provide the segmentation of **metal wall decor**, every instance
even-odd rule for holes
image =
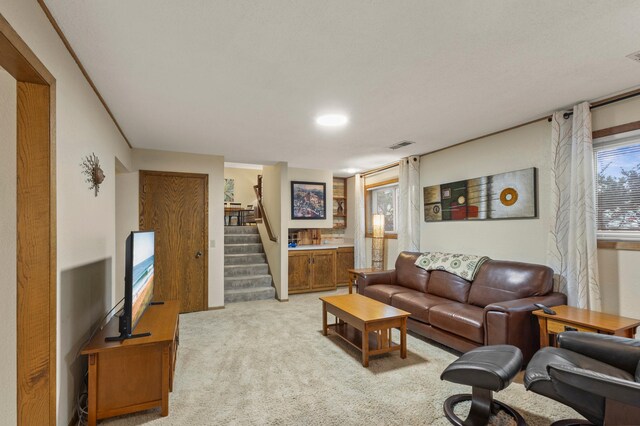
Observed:
[[[472,179],[462,180],[439,185],[424,187],[424,222],[433,222],[463,220],[481,220],[500,219],[533,218],[537,216],[536,168],[525,169]]]
[[[86,182],[90,184],[89,190],[90,189],[94,190],[94,195],[97,197],[99,191],[99,187],[106,177],[103,170],[101,169],[98,157],[93,152],[92,155],[86,157],[81,164],[83,174],[86,175]]]

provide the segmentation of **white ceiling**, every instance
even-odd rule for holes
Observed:
[[[326,0],[318,1],[274,0],[251,1],[243,0],[126,0],[45,0],[49,8],[134,147],[224,155],[226,161],[267,164],[287,160],[292,167],[321,168],[342,172],[348,168],[366,169],[393,161],[406,155],[423,153],[531,120],[582,100],[590,100],[640,85],[640,65],[624,56],[640,49],[640,2],[634,0],[613,2],[593,0],[538,1],[472,0]],[[352,121],[345,129],[327,131],[316,127],[313,119],[318,113],[345,111]],[[403,139],[417,144],[392,152],[387,147]]]

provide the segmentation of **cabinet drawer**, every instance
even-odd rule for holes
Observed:
[[[593,332],[597,332],[597,330],[595,329],[577,325],[574,324],[547,319],[547,326],[548,332],[553,333],[560,333],[566,331],[570,331]]]

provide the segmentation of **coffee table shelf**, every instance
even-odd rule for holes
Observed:
[[[368,368],[369,356],[399,350],[402,358],[406,358],[406,323],[410,313],[358,294],[341,295],[321,297],[323,304],[323,335],[327,336],[330,329],[336,334],[355,347],[362,351],[362,365]],[[400,345],[392,341],[392,328],[398,328],[400,332]],[[332,324],[327,324],[327,316],[328,312],[336,317],[336,322]]]

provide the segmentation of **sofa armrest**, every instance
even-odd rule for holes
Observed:
[[[558,347],[569,350],[597,360],[634,374],[640,360],[640,341],[635,339],[596,333],[565,332],[558,334]]]
[[[357,280],[358,288],[358,293],[363,295],[364,288],[370,285],[381,284],[396,284],[396,271],[394,268],[393,270],[377,271],[373,271],[364,273],[360,273]]]
[[[549,364],[547,368],[553,386],[558,395],[566,400],[579,404],[585,402],[576,400],[577,396],[574,389],[581,389],[600,396],[607,399],[611,399],[629,405],[640,407],[640,383],[635,382],[614,377],[594,371],[584,369],[569,365]]]
[[[546,295],[513,300],[487,305],[484,309],[485,345],[508,344],[518,347],[522,352],[525,365],[529,361],[535,352],[539,349],[540,341],[538,324],[531,311],[538,309],[533,303],[542,303],[548,306],[554,306],[566,303],[566,296],[561,293],[551,293]]]
[[[549,307],[566,304],[567,298],[563,293],[553,292],[543,296],[537,296],[490,304],[485,307],[485,311],[512,312],[529,312],[540,309],[533,305],[539,303],[543,304]]]

